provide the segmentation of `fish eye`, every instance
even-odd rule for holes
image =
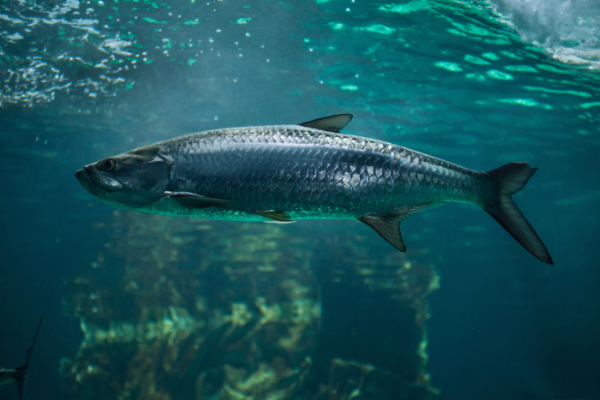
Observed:
[[[114,171],[116,167],[116,163],[112,158],[111,160],[110,158],[103,161],[102,161],[101,165],[104,170],[108,172]]]

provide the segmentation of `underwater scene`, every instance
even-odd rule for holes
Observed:
[[[600,2],[593,0],[4,0],[0,2],[0,233],[0,400],[267,400],[600,399]]]

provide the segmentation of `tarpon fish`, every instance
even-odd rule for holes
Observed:
[[[33,350],[43,319],[43,315],[42,315],[31,347],[27,351],[25,359],[21,365],[13,369],[8,369],[0,367],[0,386],[7,383],[14,381],[17,383],[19,394],[19,400],[23,399],[25,385],[27,378],[30,359],[32,354]]]
[[[116,206],[145,213],[239,221],[289,222],[302,219],[355,219],[367,224],[401,252],[406,250],[400,231],[400,222],[410,214],[446,203],[467,203],[480,206],[494,218],[525,248],[541,261],[553,264],[551,257],[539,237],[510,197],[523,188],[537,170],[526,163],[511,163],[487,172],[477,172],[407,148],[377,140],[338,133],[353,119],[351,114],[341,114],[294,125],[282,125],[219,129],[181,136],[100,160],[76,172],[76,176],[85,189],[100,199]]]

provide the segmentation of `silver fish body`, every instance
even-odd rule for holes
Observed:
[[[168,191],[196,193],[209,198],[229,200],[228,206],[197,209],[183,208],[169,201],[160,201],[141,211],[171,215],[186,215],[219,219],[242,220],[267,220],[258,214],[268,210],[284,210],[291,219],[336,218],[356,219],[365,215],[387,215],[399,210],[417,209],[445,202],[483,203],[487,193],[492,191],[492,181],[489,175],[464,168],[424,154],[381,141],[294,125],[214,130],[181,137],[159,143],[158,155],[166,159],[171,166]]]
[[[114,205],[147,213],[228,220],[289,222],[294,220],[319,218],[356,219],[366,223],[399,250],[405,251],[399,227],[401,221],[412,213],[445,203],[456,202],[478,205],[491,215],[536,257],[545,262],[552,263],[546,248],[511,199],[511,195],[522,189],[536,170],[525,163],[511,163],[490,172],[474,171],[413,150],[382,141],[338,133],[353,118],[348,113],[298,124],[221,129],[187,135],[160,142],[90,164],[75,174],[82,185],[94,195]]]

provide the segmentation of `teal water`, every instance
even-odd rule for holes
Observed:
[[[116,233],[119,218],[132,227],[136,217],[113,216],[114,209],[92,198],[72,176],[81,166],[104,157],[181,134],[222,127],[297,123],[332,114],[353,113],[354,119],[344,132],[389,141],[477,170],[490,170],[511,161],[526,161],[540,169],[515,200],[547,246],[556,265],[543,265],[519,246],[496,222],[475,208],[453,204],[419,214],[402,222],[408,260],[426,260],[440,273],[440,288],[430,295],[426,369],[433,385],[447,399],[599,399],[600,272],[597,239],[600,226],[600,171],[597,165],[600,136],[599,7],[596,2],[440,1],[197,1],[82,1],[0,2],[0,169],[2,177],[0,227],[2,231],[0,282],[0,367],[14,367],[21,362],[42,313],[46,315],[33,359],[25,398],[70,399],[59,373],[61,358],[74,359],[82,339],[82,311],[72,311],[72,278],[92,269],[127,237]],[[280,229],[302,240],[313,240],[326,245],[315,252],[310,267],[317,273],[336,264],[336,235],[358,236],[356,248],[379,263],[380,256],[392,250],[363,224],[306,221]],[[337,315],[322,324],[332,332],[352,324],[351,295],[333,291],[324,315]],[[341,341],[339,355],[377,364],[382,343]],[[397,319],[396,334],[402,338],[404,320],[381,299],[373,303],[373,332],[382,329],[381,321]],[[117,290],[123,271],[106,263],[90,285]],[[233,225],[222,225],[223,239],[231,241],[231,253],[241,248]],[[18,398],[15,384],[0,386],[0,399]],[[199,260],[181,258],[180,269],[194,269]],[[134,258],[149,250],[139,249],[127,254]],[[362,350],[354,354],[347,349],[358,343]],[[128,308],[115,300],[114,309]]]

